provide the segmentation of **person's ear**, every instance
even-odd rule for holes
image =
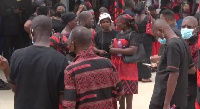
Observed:
[[[165,20],[168,24],[169,20],[167,17],[166,18],[165,16]]]
[[[162,38],[164,38],[164,29],[160,28],[158,28],[158,35]]]

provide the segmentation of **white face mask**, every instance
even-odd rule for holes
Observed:
[[[183,39],[190,39],[194,34],[193,35],[194,29],[183,28],[182,30],[181,28],[181,34]]]

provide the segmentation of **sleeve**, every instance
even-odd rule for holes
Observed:
[[[139,44],[139,36],[136,32],[132,32],[130,38],[129,43],[130,41],[130,46],[139,46],[140,42]]]
[[[75,109],[76,105],[76,97],[77,99],[76,95],[77,91],[76,93],[75,80],[75,78],[72,74],[71,72],[70,74],[68,70],[65,70],[64,79],[65,87],[64,92],[64,96],[63,105],[64,109]]]
[[[9,79],[9,83],[14,84],[15,84],[15,80],[18,74],[18,64],[16,63],[17,59],[16,61],[17,57],[16,59],[16,53],[15,51],[11,57],[10,64],[10,70]]]
[[[180,48],[179,50],[178,44],[174,43],[169,43],[167,46],[167,52],[166,50],[167,60],[167,68],[166,68],[168,72],[179,72],[179,68],[181,59],[180,56],[181,58]]]

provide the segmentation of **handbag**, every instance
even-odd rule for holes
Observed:
[[[123,58],[122,58],[125,63],[133,63],[142,61],[146,59],[146,53],[144,47],[142,43],[140,43],[138,47],[137,53],[136,53],[132,55],[123,55]],[[131,39],[132,31],[129,36],[129,41]]]
[[[151,30],[153,19],[151,15],[150,14],[146,25],[146,34],[152,35],[152,30]]]

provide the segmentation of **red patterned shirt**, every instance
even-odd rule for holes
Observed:
[[[83,51],[77,55],[74,62],[66,68],[65,73],[64,81],[65,85],[65,94],[63,103],[63,107],[66,109],[117,109],[117,97],[121,96],[123,94],[123,90],[119,79],[119,76],[115,68],[108,59],[97,56],[92,50],[85,50],[87,51]]]

